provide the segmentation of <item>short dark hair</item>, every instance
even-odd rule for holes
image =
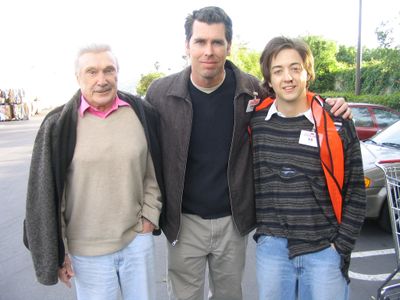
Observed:
[[[209,24],[223,23],[225,26],[225,37],[229,44],[232,40],[232,21],[230,17],[226,14],[224,10],[218,7],[212,6],[208,6],[195,11],[187,16],[184,27],[185,29],[186,41],[189,41],[192,36],[193,32],[193,24],[197,19],[197,21]]]
[[[268,42],[263,51],[260,58],[260,64],[261,70],[263,77],[262,87],[267,91],[268,95],[274,97],[275,93],[269,85],[271,78],[271,67],[272,59],[276,57],[282,50],[287,49],[293,49],[297,51],[301,57],[303,61],[304,67],[308,75],[307,88],[309,87],[309,83],[315,79],[314,64],[314,59],[311,50],[307,44],[303,40],[297,39],[292,39],[285,37],[275,37]]]

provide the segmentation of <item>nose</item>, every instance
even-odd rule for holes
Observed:
[[[213,47],[212,43],[207,43],[207,45],[205,47],[204,54],[207,56],[212,56],[213,54]]]
[[[290,69],[285,69],[284,72],[284,80],[287,81],[292,81],[293,79],[292,75],[291,74]]]
[[[97,84],[99,85],[103,85],[107,84],[107,82],[105,74],[103,72],[99,72],[97,78]]]

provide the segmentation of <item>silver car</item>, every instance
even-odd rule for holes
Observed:
[[[386,231],[390,231],[390,219],[387,204],[387,195],[385,183],[385,179],[383,171],[374,164],[379,160],[400,159],[400,121],[397,122],[388,127],[371,138],[361,142],[361,148],[363,159],[363,166],[365,179],[367,199],[367,218],[377,219],[380,227]]]

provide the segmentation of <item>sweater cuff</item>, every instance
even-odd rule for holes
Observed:
[[[142,213],[142,217],[146,219],[152,223],[155,227],[155,229],[159,229],[159,221],[160,211],[150,207],[144,206],[143,209]]]

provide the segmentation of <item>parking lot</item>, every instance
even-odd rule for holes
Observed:
[[[41,117],[35,117],[30,121],[4,122],[0,123],[0,199],[1,203],[0,218],[0,286],[0,300],[44,300],[75,299],[74,291],[66,288],[60,284],[50,287],[42,286],[35,281],[31,259],[22,242],[22,223],[24,216],[25,205],[26,185],[32,146],[36,132],[41,121]],[[391,235],[382,231],[374,222],[366,222],[361,235],[356,245],[350,269],[351,285],[351,300],[375,299],[377,290],[386,276],[395,268],[396,262]],[[247,261],[244,283],[244,300],[250,300],[257,299],[257,289],[255,280],[254,242],[250,235],[247,253]],[[156,237],[157,257],[157,300],[167,300],[165,278],[165,237]]]

